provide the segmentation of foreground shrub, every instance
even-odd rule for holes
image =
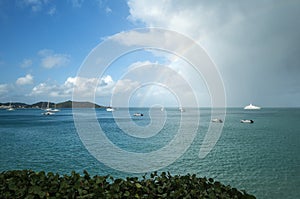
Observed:
[[[146,175],[141,178],[133,177],[128,177],[125,179],[115,179],[110,176],[90,176],[85,170],[83,176],[73,171],[70,175],[63,175],[55,174],[51,172],[47,173],[43,172],[35,172],[31,170],[16,170],[12,171],[5,171],[0,174],[0,198],[60,198],[156,198],[223,198],[252,199],[256,197],[248,194],[244,191],[238,191],[238,190],[214,181],[213,179],[199,178],[196,175],[174,176],[164,172],[159,175],[155,172],[146,177]]]

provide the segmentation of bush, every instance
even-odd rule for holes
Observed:
[[[35,172],[31,170],[14,170],[2,172],[0,176],[0,198],[25,198],[29,199],[40,198],[123,198],[208,198],[234,198],[251,199],[255,197],[246,193],[245,191],[238,191],[237,189],[226,186],[209,178],[199,178],[194,175],[188,174],[184,176],[177,175],[173,176],[168,173],[162,172],[159,176],[156,171],[148,176],[146,175],[141,178],[133,177],[128,177],[125,179],[115,179],[110,176],[90,176],[85,170],[83,176],[73,171],[70,175],[63,175],[55,174],[51,172],[47,173],[43,172]]]

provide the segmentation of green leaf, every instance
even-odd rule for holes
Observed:
[[[129,191],[125,191],[124,196],[126,196],[126,197],[130,196],[130,192]]]
[[[139,189],[143,186],[139,183],[135,183],[135,186]]]

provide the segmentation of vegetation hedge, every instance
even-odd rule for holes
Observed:
[[[173,176],[168,173],[163,172],[159,174],[156,172],[150,174],[150,176],[145,175],[140,178],[134,177],[128,177],[125,179],[115,179],[110,176],[95,176],[91,177],[85,170],[83,176],[73,171],[70,175],[63,175],[55,174],[51,172],[47,173],[43,171],[39,172],[35,172],[31,170],[14,170],[2,172],[0,176],[0,198],[25,198],[29,199],[40,198],[156,198],[223,198],[252,199],[256,197],[248,194],[244,191],[240,191],[235,188],[230,187],[217,182],[210,178],[199,178],[194,175],[189,174],[182,176],[177,175]]]

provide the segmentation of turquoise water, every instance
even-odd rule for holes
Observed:
[[[260,198],[300,198],[300,158],[299,154],[300,148],[300,109],[274,109],[268,108],[257,111],[247,111],[237,108],[227,109],[226,120],[221,137],[211,152],[203,159],[198,158],[199,148],[209,125],[210,109],[201,109],[200,127],[196,137],[188,150],[175,162],[162,170],[177,174],[195,173],[199,176],[211,177],[225,184],[229,184],[240,189],[244,189]],[[71,109],[64,109],[55,115],[49,116],[41,116],[41,110],[33,109],[23,109],[10,112],[5,110],[0,110],[0,171],[15,169],[24,169],[43,170],[62,173],[70,173],[72,169],[81,173],[84,169],[93,174],[103,175],[110,174],[117,177],[122,177],[135,174],[124,173],[110,168],[99,162],[84,147],[76,131]],[[138,152],[142,153],[151,151],[162,147],[174,137],[179,126],[181,113],[176,109],[166,109],[167,117],[165,125],[159,134],[147,139],[140,139],[134,138],[122,132],[116,124],[111,113],[104,110],[97,110],[97,116],[102,128],[113,143],[127,151]],[[136,124],[143,126],[150,124],[150,120],[147,109],[135,109],[131,112],[144,112],[144,117],[133,119]],[[186,110],[183,114],[190,118],[189,122],[193,123],[194,110]],[[241,124],[239,119],[254,119],[254,124]],[[120,121],[124,124],[132,120],[125,117]]]

